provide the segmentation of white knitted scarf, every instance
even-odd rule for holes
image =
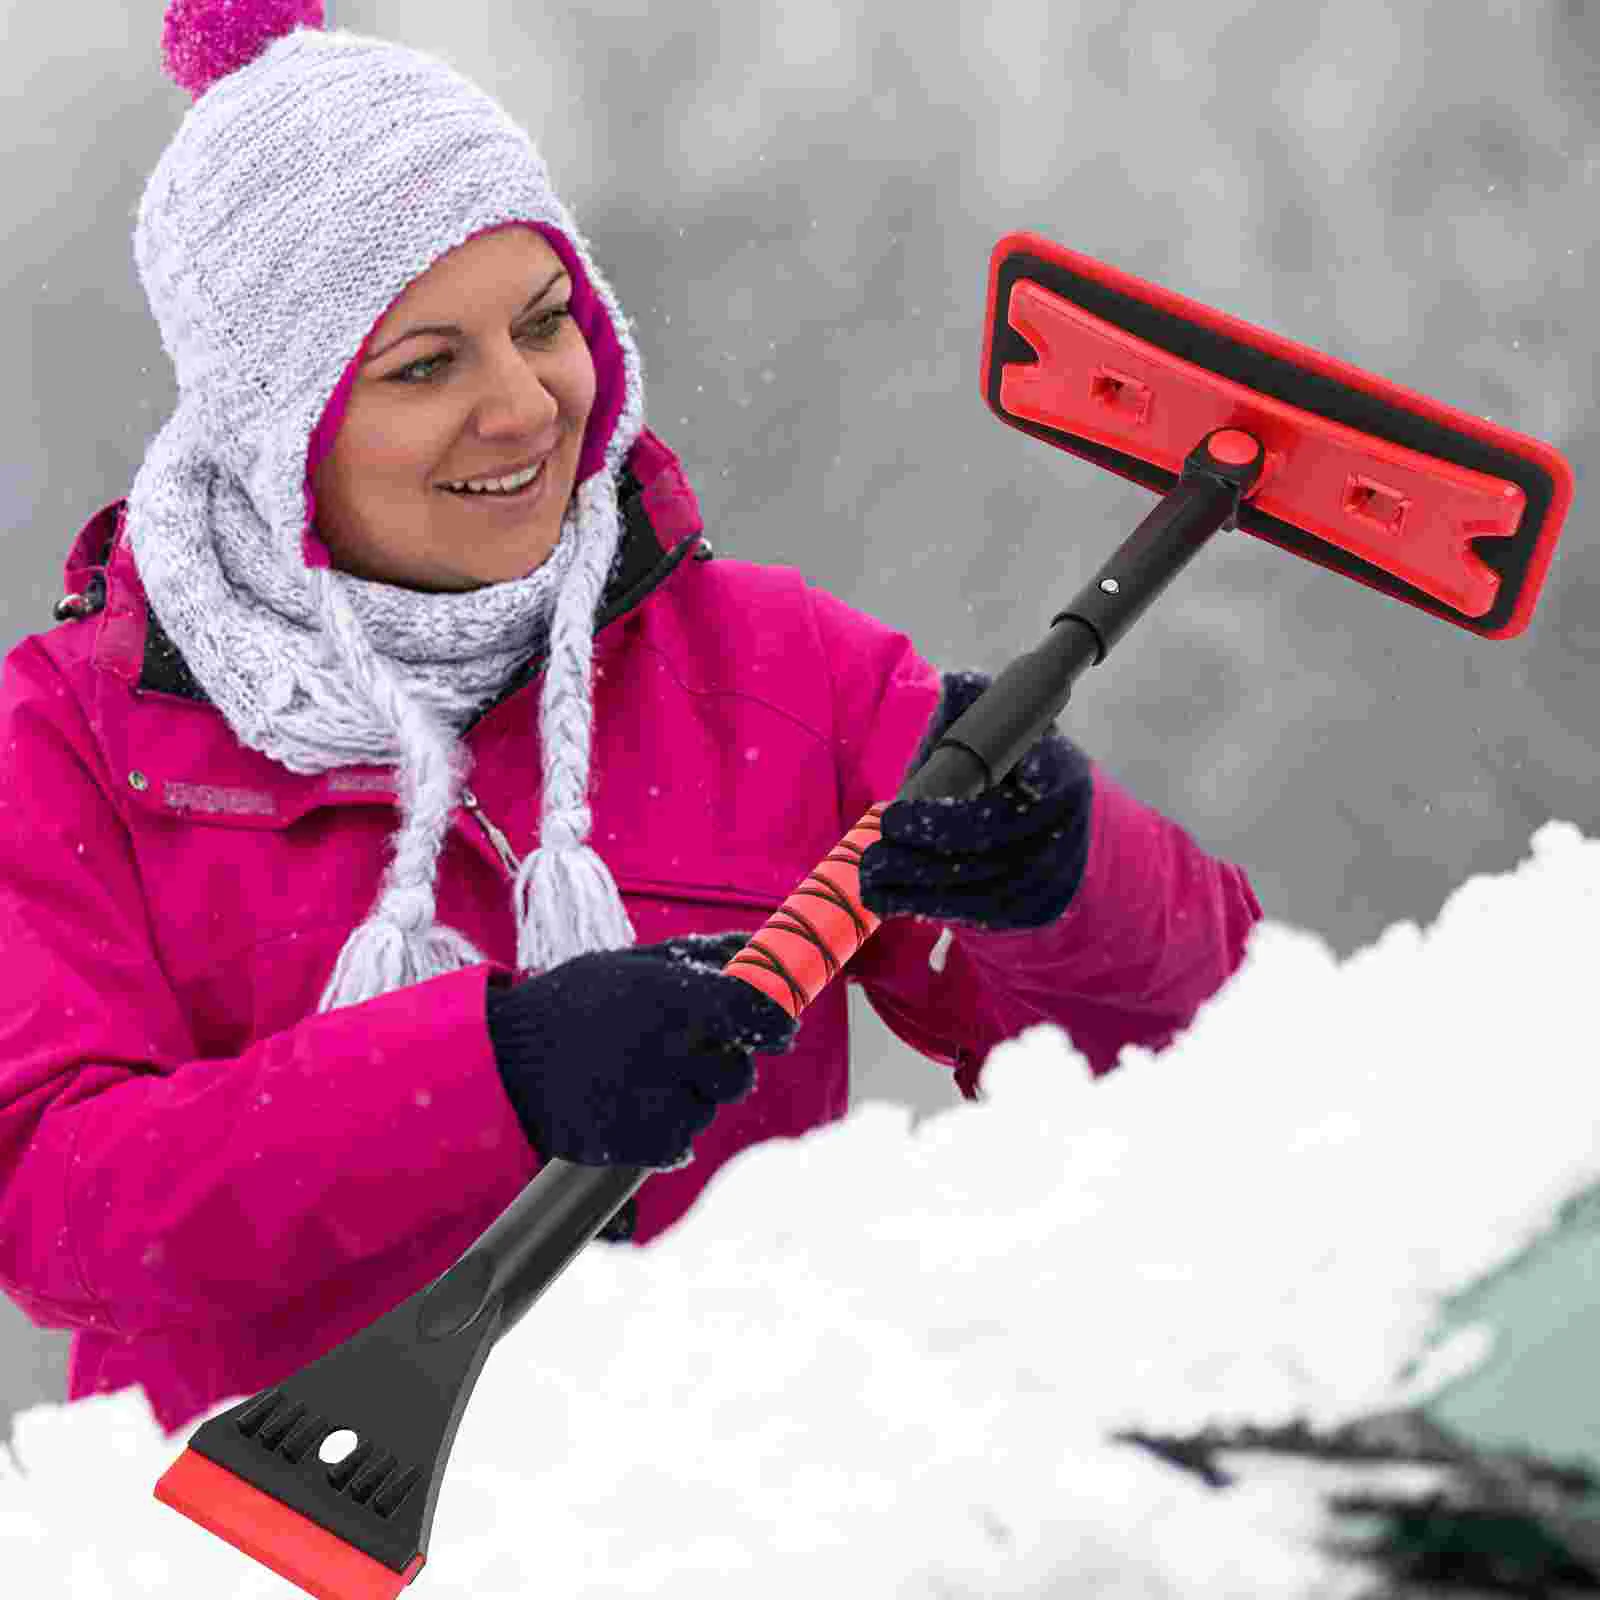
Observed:
[[[487,959],[463,934],[435,922],[436,867],[468,769],[460,732],[545,640],[550,649],[538,706],[544,780],[539,846],[522,861],[512,890],[519,971],[539,971],[585,951],[629,946],[635,938],[610,872],[588,841],[593,623],[621,539],[616,477],[642,426],[642,373],[626,322],[525,134],[486,96],[431,56],[346,34],[297,29],[201,96],[156,168],[140,207],[135,256],[180,382],[179,406],[149,447],[128,499],[128,540],[153,609],[199,683],[242,742],[301,774],[357,764],[395,764],[401,819],[371,913],[346,942],[318,1003],[324,1012]],[[600,466],[577,486],[555,552],[531,575],[464,593],[423,593],[306,562],[306,461],[310,438],[349,364],[407,283],[442,253],[485,229],[520,222],[552,225],[574,254],[621,350],[610,365],[596,352],[597,379],[624,393]]]

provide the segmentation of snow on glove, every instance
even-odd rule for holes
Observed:
[[[907,914],[994,930],[1044,927],[1065,912],[1081,882],[1087,860],[1092,783],[1089,759],[1076,745],[1053,729],[1040,737],[1001,784],[969,800],[929,799],[891,802],[882,815],[882,836],[862,853],[859,888],[863,904],[879,917]],[[943,735],[991,684],[985,673],[944,674],[944,695],[910,770],[921,766]]]
[[[685,1166],[691,1158],[691,1141],[711,1123],[718,1105],[741,1099],[755,1084],[753,1053],[780,1054],[790,1049],[799,1023],[766,995],[721,970],[749,938],[748,934],[683,936],[632,949],[586,953],[508,987],[488,987],[487,1023],[503,1083],[531,1144],[539,1154],[587,1165]]]

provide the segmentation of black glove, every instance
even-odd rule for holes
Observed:
[[[1041,736],[1001,784],[967,801],[932,799],[892,802],[881,815],[882,835],[862,853],[859,881],[862,904],[880,918],[904,913],[1000,931],[1041,927],[1061,916],[1074,897],[1086,870],[1093,785],[1089,760],[1080,748],[1056,731]],[[944,675],[944,694],[909,770],[920,767],[941,737],[990,685],[986,674],[964,672]]]
[[[791,1047],[799,1023],[771,998],[721,970],[748,940],[746,933],[676,937],[654,945],[582,955],[508,987],[488,987],[487,1022],[501,1077],[531,1145],[540,1155],[585,1164],[674,1168],[688,1164],[692,1139],[710,1124],[718,1106],[743,1097],[755,1084],[751,1053],[781,1054]]]

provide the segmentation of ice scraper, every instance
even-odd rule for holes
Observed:
[[[1218,530],[1240,531],[1485,639],[1511,638],[1528,627],[1574,489],[1570,466],[1551,446],[1452,408],[1032,234],[1003,237],[992,252],[980,377],[983,399],[1003,422],[1153,490],[1161,499],[1052,621],[1043,642],[1004,670],[903,786],[899,797],[971,796],[1002,780],[1066,704],[1077,676],[1099,662]],[[579,1166],[552,1159],[448,1272],[291,1377],[202,1423],[155,1489],[157,1498],[321,1600],[391,1600],[422,1571],[441,1480],[464,1408],[490,1349],[650,1176],[649,1168]],[[857,862],[877,831],[885,801],[872,808],[726,967],[797,1015],[846,964],[878,925],[859,900]]]

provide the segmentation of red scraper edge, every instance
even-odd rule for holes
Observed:
[[[316,1523],[194,1451],[188,1449],[158,1480],[155,1497],[319,1600],[395,1600],[425,1565],[426,1555],[419,1555],[399,1574],[320,1527]]]

